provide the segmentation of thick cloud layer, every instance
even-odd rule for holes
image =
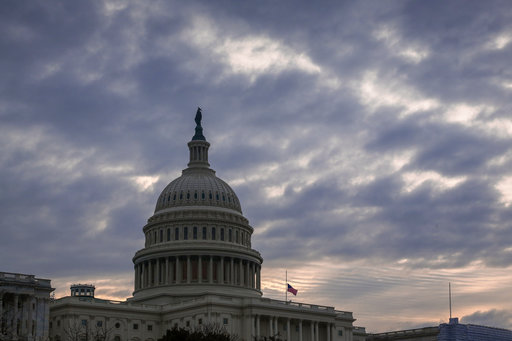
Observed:
[[[0,216],[0,270],[35,274],[52,279],[59,295],[66,295],[70,282],[94,281],[104,296],[122,299],[130,294],[132,271],[131,256],[143,245],[142,226],[153,211],[158,194],[186,165],[196,106],[202,106],[204,134],[211,143],[210,164],[234,188],[254,229],[253,246],[264,256],[264,295],[282,299],[285,268],[300,294],[298,299],[353,311],[359,323],[374,332],[446,322],[447,283],[451,281],[458,297],[458,314],[468,320],[511,329],[512,305],[507,301],[512,263],[512,128],[511,109],[512,9],[508,2],[452,1],[294,2],[184,2],[160,1],[148,2],[104,0],[68,4],[55,1],[9,1],[0,3]]]

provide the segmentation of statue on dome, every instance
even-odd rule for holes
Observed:
[[[201,140],[206,141],[206,139],[203,135],[202,131],[203,131],[201,124],[202,118],[202,109],[199,107],[197,108],[195,119],[196,125],[195,130],[195,134],[192,139],[193,140]]]
[[[200,127],[201,126],[202,114],[201,109],[199,106],[198,109],[197,108],[195,119],[196,125]]]

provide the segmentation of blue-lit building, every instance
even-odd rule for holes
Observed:
[[[510,330],[492,327],[470,324],[465,324],[459,323],[458,318],[451,318],[449,323],[440,324],[438,327],[429,327],[413,329],[374,334],[369,334],[366,341],[392,341],[396,340],[405,341],[512,341],[512,331]]]
[[[437,340],[440,341],[512,341],[512,330],[469,324],[464,324],[458,323],[458,318],[452,318],[448,324],[441,324],[439,327],[439,334]]]

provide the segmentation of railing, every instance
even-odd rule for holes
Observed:
[[[298,302],[288,301],[277,300],[268,298],[263,298],[259,299],[263,302],[266,302],[275,305],[282,305],[300,308],[320,311],[333,312],[339,313],[337,310],[336,312],[334,308],[335,307],[312,304]]]
[[[49,287],[51,287],[51,280],[47,279],[45,279],[35,278],[35,275],[23,274],[19,273],[1,272],[0,273],[0,280],[21,282],[22,283],[32,283],[36,284],[40,286]]]

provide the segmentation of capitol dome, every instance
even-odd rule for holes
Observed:
[[[156,204],[155,213],[164,210],[182,206],[212,206],[223,207],[233,209],[242,214],[240,203],[235,193],[228,184],[216,176],[214,171],[210,169],[198,168],[188,168],[183,171],[183,175],[174,180],[166,186],[160,195]]]
[[[135,288],[133,300],[138,301],[151,302],[156,299],[161,303],[164,296],[170,301],[211,293],[248,297],[261,297],[260,275],[262,260],[261,255],[250,246],[253,229],[243,215],[239,200],[232,188],[225,182],[218,178],[208,162],[208,152],[210,145],[203,136],[201,124],[201,110],[197,109],[195,134],[188,144],[190,155],[188,166],[181,175],[166,186],[158,197],[154,213],[148,220],[143,229],[145,237],[145,247],[137,252],[133,258],[135,274]]]

